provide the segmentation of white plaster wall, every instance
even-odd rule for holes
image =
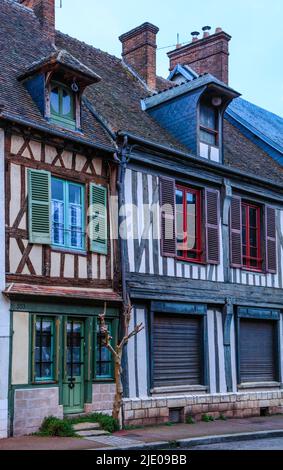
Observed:
[[[0,225],[0,438],[4,438],[7,437],[8,427],[8,381],[9,359],[9,338],[10,326],[9,303],[1,292],[5,289],[5,225],[4,221],[5,213],[5,189],[4,187],[5,177],[4,132],[1,128],[0,131],[0,218],[1,216]]]
[[[13,343],[12,366],[12,385],[21,385],[28,384],[29,356],[29,312],[13,312]]]
[[[129,398],[135,398],[137,397],[144,398],[148,396],[148,366],[149,368],[147,353],[148,348],[147,345],[146,314],[146,308],[138,306],[134,308],[130,323],[129,331],[133,330],[135,326],[142,323],[144,328],[137,336],[130,339],[127,346],[128,366],[129,392]]]

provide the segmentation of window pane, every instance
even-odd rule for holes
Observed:
[[[70,94],[64,89],[63,88],[62,97],[62,115],[65,116],[69,116],[72,111],[72,98]]]
[[[103,363],[101,366],[101,373],[100,371],[101,376],[111,376],[111,364],[109,363]]]
[[[257,210],[254,208],[249,208],[250,227],[256,227],[257,223]]]
[[[202,129],[200,131],[200,141],[209,145],[211,145],[215,146],[216,144],[216,138],[215,134],[209,132]]]
[[[80,205],[81,203],[81,187],[76,185],[70,184],[69,185],[69,201],[70,203]]]
[[[258,264],[257,260],[250,260],[250,266],[256,268],[260,267],[258,265]]]
[[[252,247],[250,250],[250,256],[254,258],[257,258],[257,248]]]
[[[242,222],[243,226],[246,226],[246,206],[242,206]]]
[[[200,110],[200,121],[201,125],[209,129],[217,130],[216,121],[216,113],[215,109],[209,106],[203,105],[201,105]]]
[[[63,202],[59,202],[55,200],[52,200],[52,243],[60,245],[64,245],[65,241],[64,224],[64,204]]]
[[[47,378],[52,378],[52,365],[51,363],[47,363],[42,365],[42,377]]]
[[[112,377],[112,357],[110,352],[104,345],[104,336],[100,334],[99,324],[97,324],[97,333],[96,356],[96,377]],[[111,325],[108,321],[106,324],[109,332],[111,336]]]
[[[196,195],[191,193],[187,193],[187,250],[191,250],[196,248]]]
[[[73,364],[73,377],[77,377],[81,376],[81,371],[82,367],[81,364]]]
[[[242,232],[243,243],[246,243],[246,227],[244,226],[243,225]]]
[[[184,212],[183,201],[183,191],[178,189],[176,191],[176,222],[177,238],[177,242],[178,256],[182,256],[183,254],[184,244],[185,240],[184,227],[183,210]]]
[[[260,269],[262,264],[260,260],[256,260],[260,257],[260,247],[258,241],[259,228],[258,223],[258,213],[259,209],[251,206],[246,203],[242,205],[242,220],[243,228],[242,232],[243,238],[243,264],[248,268],[253,268]]]
[[[54,199],[60,201],[64,201],[64,184],[62,180],[57,180],[59,179],[52,178],[51,182],[52,190],[52,199]]]
[[[51,98],[51,111],[55,113],[59,114],[60,110],[59,103],[59,89],[58,87],[54,87],[53,89],[52,87],[51,95],[50,100]]]
[[[256,229],[250,228],[250,244],[252,247],[256,247],[257,245],[257,231]]]
[[[44,319],[38,319],[35,326],[36,330],[35,347],[34,359],[35,363],[34,366],[35,376],[36,380],[49,380],[53,378],[53,321]]]
[[[82,248],[82,211],[81,207],[73,206],[72,205],[69,209],[70,229],[71,247],[78,248]]]
[[[52,243],[57,245],[64,246],[71,248],[79,249],[83,249],[83,195],[82,186],[70,183],[66,181],[54,179],[53,177],[52,182]]]

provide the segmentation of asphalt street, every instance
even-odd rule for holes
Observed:
[[[242,441],[222,443],[209,445],[202,445],[190,448],[190,450],[260,450],[283,450],[283,437],[278,438],[258,439],[254,440]]]

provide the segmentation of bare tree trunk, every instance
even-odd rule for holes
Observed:
[[[142,324],[136,325],[133,331],[129,333],[129,326],[131,317],[132,307],[129,299],[128,304],[124,306],[124,333],[125,335],[119,344],[114,348],[111,343],[112,338],[109,332],[105,321],[106,311],[107,306],[105,301],[104,306],[104,311],[98,318],[100,326],[100,331],[104,338],[104,344],[106,348],[110,351],[113,356],[114,360],[114,370],[116,389],[112,413],[112,417],[118,421],[119,421],[119,417],[120,411],[122,407],[123,397],[123,387],[121,378],[122,370],[122,358],[124,346],[128,343],[129,339],[135,336],[145,328]]]
[[[121,379],[122,368],[121,365],[122,355],[122,351],[117,351],[118,347],[116,350],[117,354],[117,356],[115,356],[115,369],[114,375],[115,373],[115,379],[116,391],[114,400],[113,405],[112,417],[118,421],[119,420],[119,416],[122,405],[123,395],[123,387]]]

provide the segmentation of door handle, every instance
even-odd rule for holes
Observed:
[[[69,378],[68,381],[69,382],[68,386],[70,390],[74,389],[76,380],[75,378]]]

